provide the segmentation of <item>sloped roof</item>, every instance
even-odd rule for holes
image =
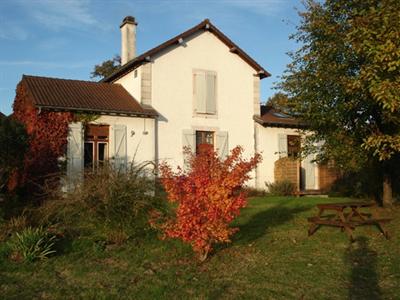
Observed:
[[[275,127],[298,128],[306,128],[306,124],[295,118],[270,106],[261,105],[261,116],[254,116],[253,119],[258,123],[266,127]]]
[[[32,96],[36,106],[41,108],[67,110],[86,111],[104,113],[110,113],[147,116],[153,116],[157,115],[156,111],[150,106],[143,106],[119,84],[102,83],[87,81],[52,78],[35,76],[23,75],[22,83],[26,84],[28,91]]]
[[[1,112],[0,113],[0,119],[7,117],[6,116],[6,115]]]
[[[163,43],[158,46],[153,48],[135,58],[122,66],[113,73],[100,81],[105,82],[110,82],[115,80],[121,77],[130,71],[136,68],[142,64],[150,61],[152,56],[169,47],[175,45],[179,44],[182,40],[188,37],[201,30],[208,31],[212,33],[225,44],[229,48],[231,52],[236,54],[252,67],[253,67],[258,74],[261,79],[271,75],[253,59],[244,51],[226,36],[218,29],[211,23],[209,19],[205,19],[205,20],[188,30]]]

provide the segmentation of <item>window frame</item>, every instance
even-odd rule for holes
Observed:
[[[103,164],[107,162],[110,158],[109,148],[110,136],[110,126],[105,124],[87,124],[85,128],[84,145],[84,153],[85,151],[85,143],[92,144],[92,159],[91,168],[93,171],[98,168],[99,168],[100,164],[99,155],[99,144],[105,144],[105,153],[104,157]]]
[[[207,139],[206,136],[206,134],[212,134],[212,144],[210,144],[208,145],[212,145],[214,150],[215,150],[216,144],[216,133],[215,131],[207,130],[194,130],[195,138],[195,149],[196,153],[198,153],[198,149],[199,145],[203,144],[207,144],[209,143],[202,143],[198,144],[198,133],[203,134],[202,139]]]
[[[289,135],[286,135],[287,142],[286,140],[287,146],[287,157],[295,158],[296,159],[300,157],[301,149],[301,139],[300,135],[291,134],[293,135],[287,134]],[[292,142],[296,142],[297,145],[293,145],[289,144]],[[294,151],[295,147],[297,151]]]

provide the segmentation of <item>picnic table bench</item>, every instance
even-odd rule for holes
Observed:
[[[353,231],[357,226],[370,225],[376,225],[387,239],[389,239],[389,232],[385,229],[384,224],[392,220],[389,218],[382,218],[377,216],[372,208],[376,208],[376,204],[371,202],[350,202],[346,203],[333,203],[317,204],[317,208],[319,209],[318,215],[307,219],[311,223],[307,234],[310,236],[322,225],[340,227],[342,231],[346,231],[351,241],[353,241]],[[370,214],[359,210],[363,208],[370,209]],[[326,215],[322,214],[326,211],[334,212],[334,214]]]

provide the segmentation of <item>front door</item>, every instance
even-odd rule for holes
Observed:
[[[99,167],[103,166],[108,159],[108,153],[109,131],[109,125],[100,125],[88,124],[85,129],[84,154],[84,167],[94,170]]]
[[[301,173],[302,189],[305,190],[312,190],[317,189],[316,184],[316,163],[312,161],[315,159],[315,155],[308,155],[301,163]]]

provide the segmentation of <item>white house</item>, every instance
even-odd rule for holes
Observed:
[[[274,182],[274,162],[287,154],[287,143],[302,125],[296,121],[269,110],[261,114],[260,105],[260,80],[269,76],[269,73],[219,30],[207,19],[190,29],[136,57],[136,20],[132,17],[126,17],[121,24],[122,46],[121,56],[122,66],[100,83],[29,76],[24,76],[22,81],[32,92],[34,105],[39,109],[95,113],[101,116],[84,129],[80,122],[70,124],[70,134],[68,138],[68,174],[72,177],[81,172],[85,166],[95,166],[110,158],[118,167],[125,166],[130,161],[166,161],[174,166],[180,166],[184,164],[183,147],[188,145],[194,152],[200,143],[212,144],[222,158],[236,145],[244,146],[246,157],[254,155],[255,151],[262,153],[264,160],[254,173],[250,186],[265,189],[265,182]],[[319,189],[317,168],[309,161],[304,189]],[[270,122],[274,117],[283,120]]]
[[[122,41],[122,67],[103,81],[120,84],[144,106],[150,106],[160,114],[153,122],[148,121],[148,126],[152,126],[153,133],[144,138],[139,130],[138,135],[128,138],[128,145],[138,139],[142,140],[151,139],[155,140],[155,147],[146,150],[144,145],[138,146],[149,155],[147,159],[164,160],[175,166],[183,164],[182,148],[188,146],[195,150],[198,143],[212,143],[222,156],[226,155],[231,147],[238,145],[244,146],[247,156],[253,155],[255,142],[253,115],[260,115],[260,79],[269,76],[268,72],[259,65],[212,24],[209,20],[205,20],[194,27],[139,56],[135,56],[135,38],[130,38],[135,35],[137,23],[132,17],[126,17],[121,25]]]

